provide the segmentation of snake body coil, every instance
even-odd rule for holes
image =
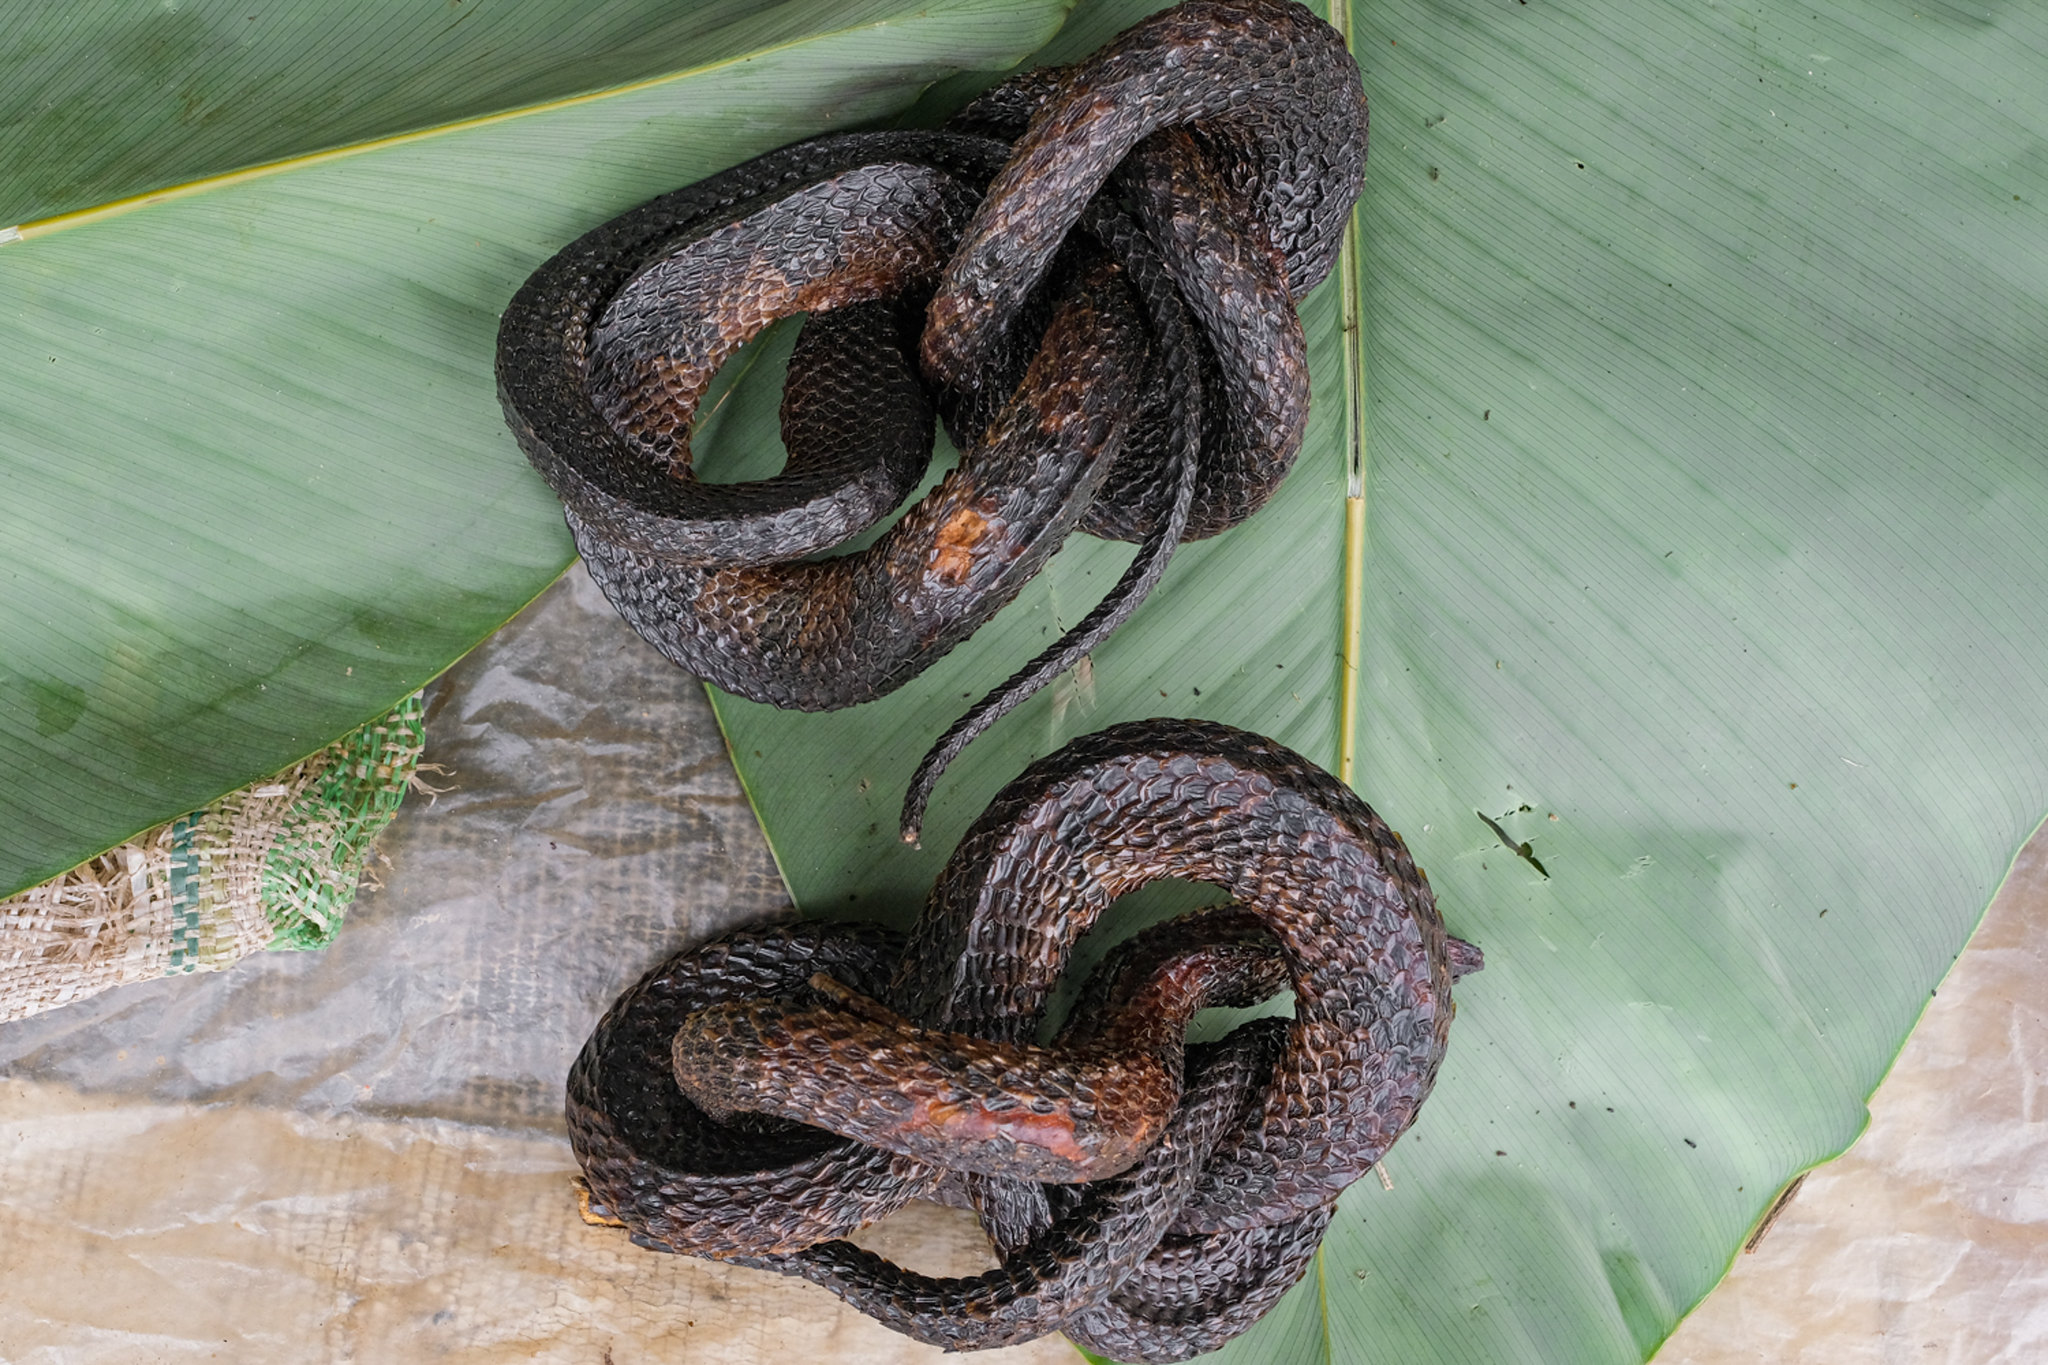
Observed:
[[[643,1244],[803,1275],[917,1339],[963,1350],[1012,1343],[1058,1329],[1120,1360],[1183,1360],[1241,1333],[1301,1276],[1340,1195],[1412,1124],[1445,1052],[1454,977],[1479,965],[1477,950],[1446,936],[1426,881],[1397,837],[1348,788],[1274,742],[1205,721],[1141,721],[1088,736],[1035,764],[995,798],[952,855],[908,939],[869,924],[743,930],[669,959],[624,995],[601,1022],[570,1073],[568,1120],[596,1209],[622,1221]],[[839,1239],[918,1196],[968,1198],[1003,1262],[983,1276],[946,1280],[912,1274]],[[1036,1044],[1047,1002],[1077,940],[1115,898],[1166,876],[1220,885],[1233,904],[1161,925],[1129,941],[1090,980],[1058,1038]],[[1184,1028],[1198,1008],[1251,1004],[1292,986],[1293,1019],[1254,1021],[1214,1046],[1185,1047]]]
[[[1363,177],[1367,118],[1357,68],[1337,33],[1292,0],[1185,0],[1070,67],[1029,72],[995,88],[938,131],[838,135],[789,146],[638,207],[571,243],[518,291],[501,323],[497,377],[508,424],[555,493],[593,576],[627,620],[673,661],[735,693],[788,708],[832,709],[883,696],[931,664],[1011,600],[1074,529],[1139,544],[1129,569],[1084,620],[957,720],[922,762],[904,802],[908,838],[944,765],[972,738],[1108,636],[1158,582],[1178,543],[1230,529],[1270,498],[1299,452],[1308,404],[1306,350],[1294,303],[1329,272]],[[1273,742],[1211,723],[1159,721],[1120,726],[1066,746],[1006,787],[961,842],[908,938],[871,924],[752,928],[674,956],[624,993],[571,1069],[567,1114],[595,1214],[621,1222],[642,1245],[802,1275],[918,1340],[971,1350],[1059,1331],[1121,1360],[1184,1360],[1240,1334],[1301,1277],[1341,1194],[1413,1121],[1444,1055],[1453,978],[1480,958],[1444,932],[1428,887],[1398,839],[1349,789]],[[775,318],[806,314],[782,399],[786,470],[749,485],[709,484],[693,472],[692,425],[719,365]],[[1220,885],[1233,903],[1138,935],[1104,963],[1057,1037],[1038,1041],[1049,997],[1080,937],[1119,895],[1168,876]],[[1001,1263],[982,1276],[940,1280],[907,1272],[842,1239],[920,1196],[973,1206]],[[1205,1006],[1254,1004],[1292,987],[1294,1018],[1257,1020],[1215,1044],[1187,1046],[1186,1025]],[[962,451],[959,465],[864,549],[825,555],[885,519],[922,480],[939,421]]]
[[[1030,72],[990,92],[939,132],[843,134],[788,146],[629,211],[571,243],[521,287],[502,318],[497,365],[501,404],[523,450],[560,498],[585,563],[621,614],[670,659],[731,692],[791,709],[836,709],[884,695],[931,665],[1014,597],[1074,529],[1141,543],[1140,554],[1097,610],[968,713],[926,758],[905,802],[907,838],[942,767],[971,738],[1107,637],[1159,580],[1177,543],[1231,528],[1269,499],[1298,453],[1308,406],[1306,350],[1293,302],[1328,273],[1362,180],[1368,119],[1357,68],[1336,32],[1292,0],[1186,0],[1069,68]],[[773,319],[808,314],[783,396],[784,472],[753,484],[707,484],[692,473],[691,425],[717,367]],[[939,418],[963,448],[960,464],[870,547],[814,559],[886,517],[921,480]]]

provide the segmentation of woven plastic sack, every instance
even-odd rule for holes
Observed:
[[[121,984],[190,972],[218,970],[255,951],[321,948],[332,938],[356,892],[372,840],[392,818],[416,773],[423,742],[421,698],[417,693],[392,712],[270,779],[238,790],[199,810],[143,834],[58,877],[0,903],[0,1023],[54,1008]]]

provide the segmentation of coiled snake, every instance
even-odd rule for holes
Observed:
[[[1178,1360],[1216,1347],[1250,1326],[1305,1270],[1343,1189],[1375,1163],[1415,1117],[1445,1052],[1454,977],[1480,965],[1478,950],[1446,936],[1427,883],[1399,839],[1345,786],[1275,742],[1212,722],[1131,722],[1076,741],[1030,768],[998,795],[955,849],[909,939],[865,923],[748,929],[675,956],[644,976],[605,1015],[569,1075],[568,1122],[596,1212],[621,1219],[642,1244],[802,1275],[914,1338],[962,1350],[1009,1344],[1058,1329],[1117,1360]],[[945,1281],[907,1272],[839,1238],[914,1199],[951,1193],[975,1206],[1003,1263],[982,1276]],[[1048,998],[1078,939],[1116,897],[1165,876],[1214,883],[1235,898],[1229,907],[1171,921],[1129,941],[1092,977],[1055,1042],[1035,1044]],[[1216,1045],[1183,1047],[1184,1027],[1200,1007],[1252,1004],[1292,985],[1295,1017],[1246,1024]]]
[[[989,619],[1076,529],[1140,543],[1122,580],[1080,624],[964,715],[927,755],[904,802],[910,838],[940,771],[967,741],[1107,636],[1157,582],[1178,542],[1228,530],[1270,498],[1299,451],[1308,400],[1304,338],[1292,304],[1329,272],[1363,176],[1367,113],[1356,67],[1335,31],[1289,0],[1186,0],[1072,67],[1021,75],[972,104],[942,130],[829,136],[781,149],[639,207],[571,243],[520,289],[502,323],[497,373],[508,423],[556,494],[591,572],[624,617],[673,661],[740,695],[802,710],[851,706],[899,687]],[[918,1340],[971,1350],[1060,1331],[1119,1360],[1184,1360],[1240,1334],[1301,1277],[1344,1190],[1411,1124],[1443,1058],[1453,977],[1480,964],[1477,950],[1445,935],[1426,882],[1395,835],[1346,787],[1274,742],[1212,723],[1151,720],[1102,731],[1034,765],[1000,794],[954,852],[909,938],[872,924],[752,928],[677,955],[647,974],[607,1012],[570,1072],[567,1113],[595,1215],[622,1222],[641,1244],[802,1275]],[[690,428],[717,367],[774,318],[806,313],[782,400],[785,472],[754,484],[712,485],[693,476]],[[1234,903],[1139,934],[1095,974],[1058,1037],[1037,1042],[1049,996],[1078,939],[1117,896],[1165,876],[1219,884]],[[973,1206],[1002,1263],[986,1275],[945,1281],[907,1272],[841,1239],[919,1196]],[[866,550],[823,555],[889,515],[921,481],[939,420],[962,451],[961,463]],[[1208,1046],[1183,1043],[1199,1008],[1256,1003],[1292,987],[1294,1019],[1257,1021]]]
[[[520,288],[501,321],[497,369],[504,414],[530,460],[560,497],[585,563],[622,615],[671,660],[734,693],[787,708],[836,709],[886,694],[929,666],[1009,602],[1074,529],[1142,543],[1130,567],[1097,610],[962,717],[924,760],[905,800],[904,837],[913,839],[938,772],[966,742],[1109,635],[1158,581],[1177,543],[1233,527],[1270,497],[1298,453],[1308,404],[1305,344],[1292,303],[1329,272],[1362,181],[1368,119],[1357,68],[1337,33],[1292,0],[1192,0],[1137,25],[1076,66],[1022,75],[974,102],[941,131],[839,135],[789,146],[642,205],[572,242]],[[781,417],[789,465],[777,477],[735,486],[693,477],[690,426],[717,367],[772,319],[810,315],[790,364]],[[887,516],[921,480],[939,416],[963,451],[959,466],[867,549],[812,559]]]

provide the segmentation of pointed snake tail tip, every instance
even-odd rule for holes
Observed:
[[[920,848],[921,827],[935,777],[924,772],[921,767],[920,772],[915,775],[906,796],[899,820],[899,835],[903,843]]]
[[[902,842],[920,848],[921,827],[933,791],[952,760],[980,730],[970,724],[976,712],[971,711],[933,745],[922,758],[908,786],[900,815],[899,831]],[[977,704],[977,711],[985,702]]]
[[[899,836],[903,843],[916,847],[920,846],[921,825],[930,793],[930,784],[921,772],[914,777],[905,799],[899,820]]]

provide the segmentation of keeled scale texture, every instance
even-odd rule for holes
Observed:
[[[954,852],[908,942],[871,925],[743,931],[662,963],[609,1011],[570,1073],[568,1114],[596,1207],[621,1219],[643,1243],[807,1276],[918,1339],[964,1349],[1022,1340],[1058,1329],[1126,1359],[1185,1359],[1241,1333],[1302,1274],[1339,1195],[1411,1124],[1444,1056],[1454,971],[1477,967],[1477,951],[1446,937],[1426,881],[1397,838],[1346,786],[1274,742],[1210,722],[1160,720],[1125,724],[1076,741],[1027,770],[997,797]],[[835,1239],[917,1197],[959,1193],[958,1171],[1004,1262],[997,1271],[957,1281],[915,1276]],[[1233,894],[1233,907],[1167,923],[1129,942],[1091,981],[1060,1038],[1049,1048],[1031,1043],[1075,942],[1116,897],[1165,876],[1215,883]],[[1185,1021],[1206,1004],[1245,1004],[1286,982],[1296,993],[1294,1020],[1247,1024],[1217,1049],[1180,1054]],[[1160,1135],[1103,1155],[1091,1184],[1041,1185],[1049,1165],[1104,1142],[1088,1128],[1107,1112],[1164,1115]]]
[[[794,709],[835,709],[887,694],[944,654],[1014,596],[1075,526],[1146,544],[1102,607],[975,709],[937,747],[905,806],[904,831],[913,838],[929,783],[968,740],[1114,630],[1156,582],[1178,541],[1222,531],[1257,510],[1292,466],[1307,415],[1305,348],[1292,301],[1327,273],[1363,176],[1367,110],[1356,67],[1336,31],[1290,0],[1195,0],[1137,25],[1081,64],[1023,77],[967,110],[951,133],[828,138],[786,148],[630,212],[573,243],[530,279],[504,314],[499,395],[523,447],[566,504],[579,547],[619,611],[672,660],[742,696]],[[793,359],[784,422],[790,469],[757,485],[709,486],[690,477],[687,433],[716,365],[772,318],[894,300],[897,310],[853,324],[830,317]],[[927,377],[968,441],[960,468],[872,548],[836,559],[794,563],[877,522],[916,481],[929,408],[893,330],[937,276],[920,343]],[[1050,299],[1047,326],[1015,391],[1021,320]],[[1137,333],[1102,290],[1139,294]],[[1180,294],[1203,339],[1183,341],[1186,324],[1162,291]],[[1107,247],[1117,272],[1088,269]],[[822,386],[849,395],[844,402],[814,401]],[[988,197],[959,221],[991,174]]]

